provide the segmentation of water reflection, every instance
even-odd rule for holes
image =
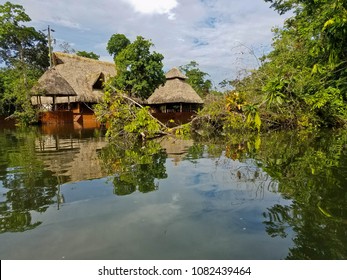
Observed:
[[[32,213],[44,213],[50,205],[55,204],[59,207],[64,199],[60,192],[60,186],[67,182],[99,178],[103,176],[98,161],[97,151],[106,145],[106,142],[95,137],[95,131],[80,131],[65,129],[62,133],[51,135],[42,133],[38,127],[24,129],[12,130],[4,130],[0,132],[0,189],[1,193],[0,208],[0,233],[9,232],[25,231],[36,227],[41,224],[41,220],[33,222]],[[92,141],[87,140],[91,137]]]
[[[137,191],[144,193],[150,192],[158,189],[158,184],[155,179],[163,179],[167,177],[165,163],[167,155],[159,143],[151,141],[153,142],[139,143],[133,143],[129,146],[125,147],[121,145],[112,144],[102,150],[99,156],[102,160],[103,169],[109,174],[114,174],[113,178],[114,194],[122,196],[123,195],[127,195]]]
[[[172,159],[172,160],[176,166],[177,165],[183,160],[187,159],[187,157],[190,153],[190,149],[194,146],[194,141],[191,139],[183,139],[171,137],[167,136],[169,137],[162,137],[156,140],[156,142],[160,144],[163,150],[164,149],[166,153],[168,158]]]
[[[293,134],[289,139],[283,135],[277,135],[272,142],[265,142],[264,147],[257,155],[262,167],[278,182],[278,190],[284,197],[292,199],[293,203],[289,206],[285,206],[276,204],[268,209],[264,214],[266,230],[271,236],[285,238],[289,229],[294,229],[296,234],[294,240],[295,246],[289,250],[288,259],[345,259],[347,255],[347,202],[347,135],[345,131],[341,131],[334,134],[330,132],[318,134]],[[269,153],[270,144],[273,151]]]
[[[259,135],[230,135],[226,138],[210,139],[183,140],[172,138],[163,138],[143,143],[116,142],[109,146],[98,130],[69,130],[55,131],[33,128],[28,130],[5,130],[0,133],[0,220],[1,231],[0,240],[6,253],[0,253],[0,258],[18,258],[30,257],[33,251],[38,258],[59,258],[67,255],[71,258],[118,259],[123,258],[188,259],[347,259],[347,148],[347,131],[338,131],[323,133],[284,132]],[[74,236],[82,237],[77,242]],[[13,232],[24,232],[13,236]],[[86,247],[90,255],[86,257]]]
[[[247,139],[246,144],[246,149],[242,149],[242,154],[238,154],[238,158],[249,157],[250,155],[257,161],[257,165],[269,175],[278,187],[270,191],[280,193],[285,199],[293,200],[290,205],[275,204],[263,212],[265,230],[272,238],[287,238],[290,232],[295,231],[294,242],[295,246],[289,249],[286,259],[345,259],[347,255],[347,206],[347,131],[338,131],[333,134],[328,131],[319,133],[312,133],[303,132],[287,134],[288,133],[274,133],[262,137],[260,145],[258,139]],[[239,146],[232,142],[231,156],[240,151]]]
[[[41,135],[35,142],[35,150],[37,158],[43,162],[45,169],[51,171],[60,183],[75,182],[100,178],[106,175],[102,170],[99,163],[98,151],[99,151],[107,145],[106,141],[97,137],[86,138],[86,136],[80,137],[71,134],[67,136],[57,135]]]
[[[43,161],[37,158],[35,151],[35,140],[38,132],[29,130],[31,131],[18,131],[15,135],[10,131],[6,131],[0,134],[0,183],[2,197],[0,203],[1,233],[9,231],[13,232],[18,231],[23,231],[37,227],[41,222],[33,222],[31,218],[31,211],[42,213],[54,202],[54,198],[56,194],[56,188],[57,182],[50,171],[45,170]]]

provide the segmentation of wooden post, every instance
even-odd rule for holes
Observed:
[[[55,100],[55,96],[54,95],[52,96],[53,100],[53,111],[56,111],[57,109]]]

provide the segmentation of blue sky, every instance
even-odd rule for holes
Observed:
[[[97,0],[13,0],[9,2],[22,5],[32,20],[30,24],[38,30],[45,30],[49,24],[54,31],[53,35],[56,41],[55,50],[59,50],[59,44],[66,41],[76,50],[92,51],[100,56],[100,60],[112,61],[106,50],[106,44],[112,34],[119,33],[125,34],[132,42],[139,34],[147,39],[151,39],[155,46],[154,50],[164,55],[164,70],[167,71],[171,68],[187,64],[193,60],[197,62],[201,70],[209,74],[215,85],[224,79],[233,79],[238,77],[243,70],[255,67],[257,63],[255,56],[259,56],[269,51],[271,47],[272,37],[271,27],[282,26],[285,19],[269,8],[269,4],[261,0]],[[1,4],[6,0],[0,0]]]

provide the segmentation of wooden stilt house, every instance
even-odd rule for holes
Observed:
[[[109,79],[117,74],[113,63],[100,61],[69,54],[55,52],[53,55],[53,67],[45,72],[39,80],[37,85],[32,90],[32,94],[31,101],[33,105],[41,109],[41,123],[58,123],[75,122],[85,126],[97,124],[93,109],[94,104],[102,100],[104,83]]]

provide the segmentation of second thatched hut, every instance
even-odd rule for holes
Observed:
[[[153,116],[165,122],[175,124],[181,124],[190,121],[192,116],[195,115],[199,108],[203,107],[203,100],[190,85],[186,81],[187,77],[180,72],[178,68],[173,68],[168,72],[166,74],[166,81],[164,85],[155,90],[155,92],[148,98],[147,103],[151,108]]]

